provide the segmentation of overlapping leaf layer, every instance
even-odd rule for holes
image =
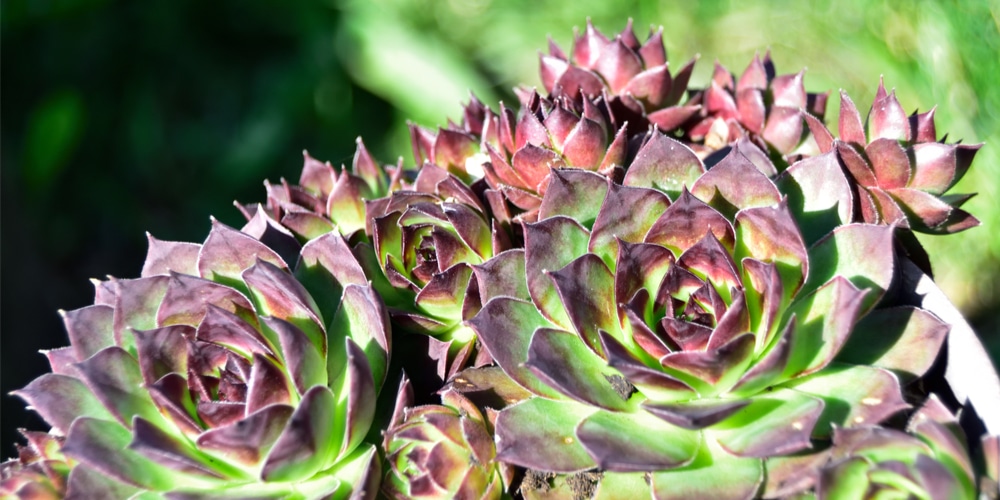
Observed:
[[[976,226],[976,218],[958,208],[969,197],[948,195],[980,147],[938,142],[932,112],[906,116],[895,96],[880,85],[866,124],[847,95],[842,95],[837,138],[823,124],[828,94],[807,93],[801,73],[777,76],[769,55],[755,57],[738,78],[718,64],[705,88],[688,88],[695,60],[671,74],[660,29],[640,43],[631,27],[611,39],[589,24],[567,53],[553,43],[540,62],[544,94],[519,88],[520,108],[489,107],[472,96],[460,122],[435,129],[410,126],[415,166],[383,166],[359,140],[352,166],[336,168],[306,155],[299,183],[266,184],[266,204],[237,205],[249,221],[241,231],[216,222],[203,245],[151,240],[141,278],[98,282],[94,305],[64,314],[71,346],[47,352],[53,371],[18,392],[53,427],[48,434],[26,431],[19,458],[3,465],[0,492],[11,497],[256,498],[374,497],[378,491],[393,498],[773,498],[786,496],[968,498],[996,483],[997,439],[982,440],[986,471],[977,471],[951,412],[920,383],[941,352],[950,325],[900,297],[902,259],[925,261],[910,231],[949,233]],[[397,398],[377,396],[385,381],[402,380]],[[906,430],[900,423],[920,403]]]

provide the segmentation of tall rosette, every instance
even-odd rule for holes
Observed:
[[[374,498],[380,474],[375,445],[364,441],[374,416],[376,396],[386,375],[390,346],[387,314],[381,301],[364,279],[341,237],[333,232],[300,248],[297,279],[282,256],[250,235],[215,222],[204,244],[164,242],[150,237],[149,252],[140,278],[96,281],[95,304],[63,314],[71,344],[47,353],[53,370],[17,392],[52,426],[51,434],[65,437],[58,449],[72,466],[65,484],[69,498],[123,498],[141,494],[145,498]]]
[[[841,105],[837,139],[818,121],[810,120],[809,125],[823,154],[834,150],[851,179],[857,200],[859,220],[874,224],[897,224],[920,232],[940,234],[958,232],[980,224],[976,218],[959,207],[973,195],[944,194],[965,175],[981,145],[950,144],[938,139],[934,119],[934,110],[907,116],[893,92],[887,93],[881,80],[865,124],[854,103],[845,92],[841,92]]]
[[[727,69],[717,62],[708,87],[691,98],[693,102],[701,105],[700,114],[694,125],[686,131],[692,141],[704,145],[708,151],[717,150],[744,137],[750,138],[763,149],[792,162],[802,155],[810,156],[816,153],[816,144],[810,140],[806,119],[812,118],[822,122],[829,92],[820,94],[806,92],[804,85],[804,70],[795,74],[777,75],[768,52],[762,60],[757,54],[738,79]]]
[[[646,42],[639,42],[630,20],[622,32],[611,39],[599,31],[588,21],[584,33],[575,35],[572,50],[569,56],[552,41],[549,45],[549,55],[540,55],[540,69],[543,86],[553,97],[567,96],[574,100],[605,95],[611,109],[620,122],[628,122],[631,135],[644,131],[651,123],[670,133],[693,117],[700,108],[699,104],[681,103],[687,95],[688,85],[695,63],[695,58],[671,75],[662,36],[662,27],[655,31],[651,30]]]

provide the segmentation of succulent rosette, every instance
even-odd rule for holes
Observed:
[[[875,224],[898,224],[916,231],[939,234],[957,232],[979,225],[979,220],[959,207],[973,195],[950,195],[944,194],[964,176],[981,145],[949,144],[938,140],[933,111],[907,116],[893,92],[887,93],[881,80],[865,124],[854,103],[845,92],[841,92],[841,105],[837,140],[819,121],[809,120],[809,126],[822,153],[835,151],[849,176],[856,192],[859,220]]]
[[[697,104],[679,105],[680,101],[686,97],[688,84],[695,62],[694,58],[671,77],[662,35],[662,27],[651,33],[645,42],[638,41],[630,19],[625,29],[612,40],[598,30],[588,21],[584,33],[574,35],[573,49],[569,56],[552,41],[549,45],[549,54],[540,56],[541,79],[545,89],[553,96],[567,96],[575,100],[607,94],[607,100],[618,121],[629,123],[630,135],[643,131],[651,122],[665,131],[672,131],[693,117],[700,108]]]
[[[893,230],[886,226],[847,224],[807,248],[786,200],[774,184],[735,146],[729,155],[673,197],[645,185],[661,183],[678,164],[676,154],[698,161],[693,151],[660,134],[646,142],[649,149],[670,152],[639,170],[633,162],[622,186],[594,173],[571,169],[555,170],[540,207],[538,222],[524,224],[524,249],[506,251],[474,269],[484,307],[469,323],[503,371],[535,396],[503,409],[496,421],[498,459],[542,473],[599,473],[596,495],[620,489],[651,492],[658,498],[750,498],[762,492],[765,459],[810,449],[812,439],[828,439],[834,427],[875,424],[905,407],[899,378],[909,380],[927,371],[948,329],[931,313],[915,308],[872,309],[891,283],[894,271]],[[847,349],[850,340],[875,336],[886,323],[896,325],[876,353]]]
[[[727,69],[717,62],[709,86],[691,98],[691,102],[700,104],[701,108],[695,124],[686,131],[692,141],[702,144],[711,152],[747,136],[756,142],[766,151],[773,151],[793,162],[797,154],[813,155],[816,151],[814,142],[808,140],[810,131],[806,124],[807,116],[822,122],[825,112],[828,93],[819,94],[806,92],[804,85],[804,70],[799,73],[775,76],[775,69],[768,52],[762,60],[757,54],[738,79]]]
[[[51,434],[60,436],[59,452],[73,465],[66,481],[66,496],[79,498],[319,498],[374,497],[380,474],[375,445],[363,442],[373,418],[376,395],[387,372],[389,346],[388,318],[383,305],[359,272],[343,239],[335,233],[313,240],[294,255],[299,258],[298,280],[278,253],[250,235],[215,222],[204,244],[165,242],[150,237],[149,252],[140,278],[96,282],[95,304],[63,314],[71,346],[47,352],[52,370],[14,393],[24,399],[52,426]],[[250,227],[278,224],[259,211]]]
[[[387,303],[394,323],[404,330],[429,335],[428,355],[437,361],[437,375],[440,381],[446,380],[470,363],[477,355],[474,332],[464,323],[479,310],[480,304],[471,266],[481,264],[510,246],[509,234],[489,213],[476,194],[457,177],[431,163],[426,163],[420,170],[410,190],[397,191],[388,197],[367,202],[366,209],[377,267],[368,262],[366,272]]]
[[[966,448],[966,437],[954,416],[933,396],[911,419],[909,433],[874,426],[835,430],[830,460],[819,473],[816,489],[817,499],[856,498],[883,498],[893,493],[899,497],[910,497],[934,499],[975,499],[977,487],[971,459]]]
[[[34,431],[27,431],[22,429],[21,433],[26,441],[26,445],[17,445],[18,457],[0,464],[0,499],[14,499],[53,500],[66,497],[66,482],[71,466],[63,455],[61,449],[64,439],[57,435]]]
[[[304,164],[298,185],[290,184],[283,179],[279,185],[265,181],[267,199],[264,209],[269,216],[303,240],[309,240],[334,230],[349,238],[366,227],[364,201],[384,197],[392,190],[398,188],[402,171],[400,166],[386,168],[375,160],[359,137],[351,168],[343,166],[338,171],[328,162],[320,162],[303,151]],[[256,213],[258,205],[242,205],[236,205],[250,221]]]
[[[932,395],[911,417],[906,431],[870,425],[834,429],[832,447],[815,454],[776,460],[774,477],[768,481],[786,483],[773,492],[777,498],[806,493],[821,499],[858,498],[974,499],[978,489],[989,499],[990,484],[987,473],[981,488],[976,483],[975,467],[966,444],[966,437],[956,418],[936,396]],[[985,449],[986,462],[990,461],[990,450]],[[995,443],[995,438],[987,438],[983,443]]]
[[[475,190],[481,192],[490,209],[502,223],[513,216],[521,220],[534,220],[553,168],[571,167],[600,172],[610,176],[620,175],[625,165],[627,153],[627,138],[624,125],[616,121],[603,98],[572,100],[565,96],[543,97],[532,91],[522,94],[522,109],[516,111],[501,104],[499,114],[493,112],[474,99],[466,106],[462,125],[452,124],[435,132],[416,126],[411,126],[411,137],[417,162],[421,164],[431,163],[453,174],[471,186],[481,178],[487,184]],[[514,209],[510,216],[507,201]]]
[[[404,378],[397,397],[397,404],[392,423],[385,433],[383,446],[388,464],[382,489],[390,498],[447,499],[501,499],[512,480],[513,469],[497,461],[491,423],[474,404],[454,390],[442,391],[441,405],[413,406],[413,393],[408,381]]]

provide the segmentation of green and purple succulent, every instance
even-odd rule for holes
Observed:
[[[302,283],[291,272],[284,258],[251,235],[216,222],[204,244],[166,242],[152,238],[141,278],[96,281],[95,304],[63,314],[71,346],[46,352],[53,370],[17,392],[50,424],[62,456],[73,464],[65,480],[65,495],[77,498],[321,498],[374,497],[380,472],[375,445],[365,440],[374,415],[376,396],[386,375],[390,352],[388,318],[382,301],[359,275],[352,275],[344,241],[335,232],[308,243],[297,255]],[[49,449],[52,442],[33,438],[32,447]]]
[[[839,139],[835,139],[819,120],[809,120],[809,126],[821,152],[835,151],[852,182],[861,221],[876,224],[896,224],[916,231],[937,234],[958,232],[980,224],[976,218],[959,207],[973,195],[950,195],[944,194],[963,177],[982,144],[968,145],[938,141],[933,110],[907,116],[893,92],[887,93],[881,80],[865,124],[854,103],[845,92],[841,92],[841,105],[838,125]]]
[[[618,185],[587,171],[557,170],[542,203],[538,222],[524,224],[525,248],[501,254],[495,261],[475,268],[484,309],[470,322],[499,367],[535,396],[504,409],[497,418],[498,458],[535,471],[570,473],[599,470],[616,481],[646,482],[657,498],[748,498],[759,494],[765,476],[764,459],[810,449],[812,439],[828,439],[834,425],[876,424],[905,407],[898,376],[921,376],[929,367],[948,327],[923,310],[871,311],[892,281],[894,260],[892,228],[848,223],[808,248],[778,188],[736,149],[673,199],[658,190],[628,185]],[[857,364],[853,351],[842,351],[849,338],[875,335],[860,318],[872,321],[903,321],[904,332],[888,352],[931,353],[920,356],[883,355],[873,363]]]
[[[769,56],[756,57],[738,79],[718,64],[706,89],[688,89],[695,60],[671,76],[660,29],[640,43],[630,24],[611,40],[589,23],[568,57],[554,42],[540,60],[545,95],[519,88],[520,107],[492,109],[472,96],[460,120],[434,130],[411,124],[414,167],[381,165],[360,140],[350,169],[306,157],[299,183],[266,184],[266,204],[237,205],[249,222],[239,231],[216,221],[202,245],[152,239],[140,278],[97,281],[94,305],[63,313],[70,346],[46,352],[52,370],[16,393],[50,424],[49,433],[26,431],[17,458],[0,465],[0,498],[467,498],[471,499],[766,498],[992,498],[1000,471],[1000,438],[964,434],[952,411],[975,416],[976,405],[942,396],[941,354],[951,326],[910,294],[907,258],[923,255],[911,231],[951,233],[979,223],[958,207],[967,197],[944,194],[966,172],[978,147],[938,141],[932,112],[908,116],[881,84],[865,127],[851,99],[842,93],[838,140],[823,124],[827,95],[806,92],[802,73],[776,76]],[[402,380],[396,395],[381,390],[387,380]]]

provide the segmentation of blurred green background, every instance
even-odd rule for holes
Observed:
[[[589,18],[608,35],[619,32],[631,16],[642,39],[649,25],[663,25],[668,54],[675,66],[701,53],[692,84],[705,84],[715,59],[740,74],[755,52],[770,49],[780,74],[807,67],[806,86],[811,91],[846,89],[864,113],[882,74],[907,110],[937,108],[938,132],[969,143],[987,142],[967,176],[952,192],[980,192],[966,207],[983,221],[983,226],[951,237],[924,237],[938,279],[1000,360],[1000,102],[1000,8],[997,3],[966,1],[777,1],[757,4],[722,0],[690,2],[495,0],[431,0],[287,1],[214,0],[210,1],[6,0],[0,4],[2,118],[0,125],[2,173],[0,306],[2,419],[1,456],[12,456],[16,427],[45,428],[9,391],[21,387],[48,368],[38,351],[67,344],[57,309],[75,309],[92,303],[91,277],[136,277],[145,255],[145,230],[164,240],[202,241],[209,228],[209,213],[234,226],[243,220],[231,203],[263,200],[262,180],[297,179],[304,147],[320,159],[349,164],[359,134],[385,163],[403,155],[412,164],[404,126],[407,119],[431,126],[457,116],[471,89],[487,104],[516,101],[510,88],[520,82],[538,86],[537,51],[545,48],[547,35],[568,49],[574,28]],[[831,98],[828,123],[835,123],[839,100]]]

